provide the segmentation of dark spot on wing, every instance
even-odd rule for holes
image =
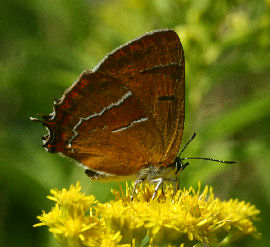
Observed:
[[[162,96],[158,97],[158,100],[163,101],[172,101],[176,98],[175,97],[174,95],[168,95],[166,96]]]
[[[85,172],[86,175],[90,177],[95,177],[93,176],[97,175],[97,172],[94,171],[90,169],[86,169]]]

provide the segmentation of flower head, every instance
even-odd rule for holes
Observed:
[[[38,219],[42,222],[35,225],[36,226],[47,225],[54,234],[57,240],[65,246],[137,246],[148,239],[149,245],[160,246],[158,245],[178,246],[182,244],[187,246],[205,242],[214,244],[217,243],[230,244],[247,235],[259,236],[257,230],[253,223],[260,211],[255,206],[237,199],[232,199],[228,201],[222,201],[218,198],[215,198],[211,187],[206,186],[201,193],[200,182],[197,190],[192,188],[180,190],[174,194],[173,185],[166,185],[163,191],[160,190],[154,200],[151,199],[154,189],[154,185],[140,185],[137,191],[139,191],[133,201],[130,200],[132,188],[126,185],[126,193],[114,190],[113,192],[115,199],[107,203],[102,204],[96,202],[94,196],[86,196],[80,192],[81,188],[78,182],[76,186],[71,186],[69,190],[52,190],[51,194],[48,198],[57,202],[49,214],[44,212]]]

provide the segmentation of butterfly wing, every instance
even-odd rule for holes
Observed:
[[[60,152],[78,161],[93,170],[102,171],[117,175],[126,175],[135,174],[143,165],[172,162],[178,150],[183,130],[184,112],[184,68],[183,51],[178,36],[172,31],[158,31],[146,35],[120,48],[108,55],[94,71],[86,71],[80,77],[64,94],[62,98],[55,104],[53,114],[44,117],[43,123],[49,130],[49,134],[44,137],[44,147],[51,152]]]
[[[147,116],[153,120],[161,138],[163,146],[162,155],[162,163],[169,164],[173,162],[179,149],[184,127],[184,119],[185,79],[185,70],[184,53],[178,35],[172,30],[160,30],[146,35],[121,47],[107,56],[97,69],[99,71],[103,71],[121,80],[121,82],[131,90],[144,107]]]

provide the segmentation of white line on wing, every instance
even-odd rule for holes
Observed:
[[[132,96],[132,92],[130,91],[129,91],[125,94],[116,102],[111,103],[109,106],[105,106],[100,112],[96,113],[96,112],[86,117],[81,117],[79,121],[75,125],[72,130],[74,134],[73,135],[68,141],[68,146],[70,149],[72,141],[80,134],[77,131],[78,127],[81,125],[82,121],[86,121],[97,116],[101,116],[102,115],[108,110],[109,110],[115,106],[119,106],[120,105],[128,98]]]
[[[123,126],[117,129],[113,130],[112,129],[112,133],[119,132],[129,128],[137,123],[143,122],[148,120],[148,118],[146,117],[144,117],[133,121],[129,124],[125,126]]]

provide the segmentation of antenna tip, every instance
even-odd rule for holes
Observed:
[[[232,164],[240,163],[237,161],[225,161],[225,163]]]

